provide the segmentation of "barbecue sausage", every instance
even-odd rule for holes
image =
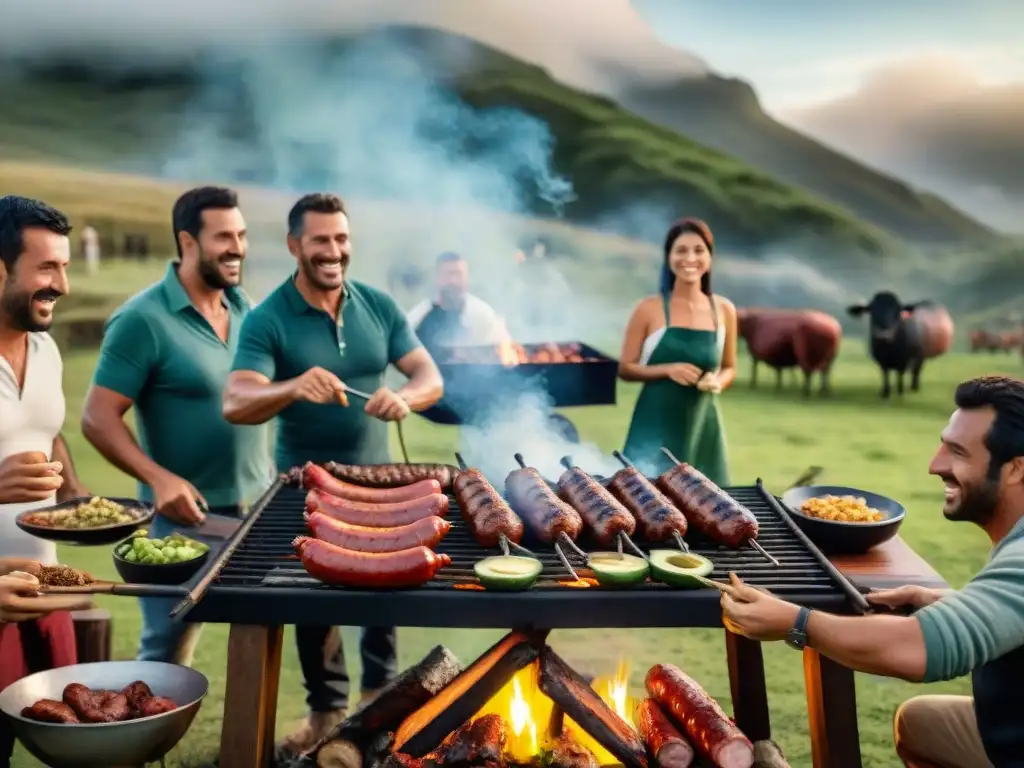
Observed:
[[[461,511],[462,516],[470,528],[475,540],[482,546],[488,548],[497,546],[503,534],[510,541],[517,544],[521,541],[524,531],[524,524],[501,495],[497,492],[478,469],[467,469],[459,472],[453,483],[453,489]]]
[[[83,723],[95,723],[118,722],[128,719],[131,714],[126,696],[122,693],[113,691],[101,690],[94,691],[79,683],[70,683],[63,690],[63,700],[76,714]]]
[[[42,699],[23,709],[20,715],[24,718],[50,723],[63,724],[77,724],[81,722],[74,710],[66,702],[47,699]]]
[[[505,481],[506,495],[513,509],[521,518],[533,536],[544,543],[553,543],[563,533],[575,542],[584,524],[578,512],[570,505],[560,499],[535,468],[523,468],[510,472]]]
[[[631,537],[636,530],[636,521],[626,508],[621,505],[610,493],[587,473],[577,467],[573,467],[562,474],[558,482],[562,498],[577,510],[588,527],[599,546],[606,547],[613,545],[621,532]]]
[[[152,696],[141,701],[138,711],[137,717],[141,718],[148,717],[172,711],[178,708],[177,702],[169,698],[157,696]]]
[[[424,546],[388,553],[363,553],[341,548],[324,541],[301,535],[293,541],[305,570],[314,578],[327,584],[351,587],[380,588],[404,588],[420,586],[430,580],[440,568],[450,565],[452,559],[446,554],[438,554]]]
[[[737,548],[748,540],[757,538],[759,526],[755,516],[693,466],[683,463],[668,470],[658,478],[658,485],[679,508],[694,527],[710,538],[728,547]]]
[[[317,490],[310,490],[306,498],[306,511],[310,513],[319,511],[335,519],[354,525],[376,528],[392,528],[409,524],[426,517],[433,516],[443,517],[447,514],[449,503],[448,497],[444,493],[404,502],[374,504],[343,499]]]
[[[691,743],[720,768],[750,768],[753,764],[753,747],[750,741],[732,722],[713,698],[695,681],[674,665],[658,664],[649,669],[645,679],[645,686],[649,695],[682,726]]]
[[[685,535],[688,525],[686,518],[681,511],[638,470],[633,467],[626,467],[615,473],[609,484],[609,489],[635,517],[640,535],[647,540],[653,542],[664,542],[673,538],[673,533],[678,532],[680,536]]]
[[[334,496],[348,500],[372,503],[384,503],[403,502],[441,493],[443,488],[436,479],[423,480],[404,486],[389,488],[371,488],[353,484],[337,478],[322,467],[307,461],[301,472],[302,488],[321,490]]]
[[[694,750],[668,718],[657,702],[650,698],[646,698],[637,706],[637,719],[638,729],[646,746],[661,768],[689,768],[694,760]]]
[[[409,485],[424,480],[436,480],[444,491],[450,489],[459,470],[452,465],[426,463],[402,464],[351,465],[328,462],[323,466],[335,477],[353,483],[373,488],[391,488]]]
[[[450,522],[433,514],[403,526],[388,528],[380,528],[352,525],[318,511],[305,514],[306,525],[314,537],[345,549],[362,552],[393,552],[420,546],[424,546],[433,549],[451,529]]]

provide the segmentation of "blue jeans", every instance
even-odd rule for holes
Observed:
[[[296,630],[296,642],[307,695],[306,701],[310,711],[322,713],[346,709],[349,702],[350,684],[341,636],[337,628],[327,626],[297,625]],[[362,664],[361,688],[363,693],[375,691],[385,685],[395,673],[396,661],[396,633],[394,627],[363,627],[360,633],[360,656]]]
[[[170,619],[169,614],[180,598],[139,598],[142,617],[142,629],[137,659],[144,661],[158,661],[190,665],[192,647],[197,639],[201,625]],[[190,535],[187,528],[161,515],[157,515],[148,530],[151,538],[163,538],[175,530],[181,530],[184,535]],[[236,518],[241,518],[241,508],[237,506],[209,509],[212,515]],[[210,558],[214,557],[226,540],[197,537],[210,546]]]

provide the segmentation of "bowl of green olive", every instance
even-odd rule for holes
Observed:
[[[139,529],[115,547],[113,553],[114,566],[125,583],[175,585],[185,583],[203,567],[209,557],[209,546],[202,542],[191,539],[177,532],[162,538],[149,538],[146,529]]]

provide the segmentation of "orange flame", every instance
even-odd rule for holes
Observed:
[[[624,659],[619,661],[614,675],[610,678],[598,677],[592,683],[592,687],[602,700],[626,723],[636,731],[636,714],[637,700],[628,694],[629,667]],[[604,748],[576,723],[566,718],[567,725],[571,723],[573,732],[579,743],[593,753],[599,765],[604,766],[617,765],[621,762]]]
[[[558,735],[551,733],[553,702],[539,689],[539,663],[535,662],[516,673],[476,714],[473,719],[488,714],[498,714],[509,726],[509,737],[506,746],[506,757],[510,762],[522,764],[530,763],[546,749],[550,748],[552,737]],[[623,659],[618,664],[613,677],[595,679],[592,686],[604,702],[632,728],[636,729],[635,716],[636,700],[628,695],[628,666]],[[570,718],[565,717],[563,727],[570,730],[575,740],[593,753],[599,765],[608,766],[621,763]]]

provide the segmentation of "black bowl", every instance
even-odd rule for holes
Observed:
[[[808,486],[789,489],[780,500],[790,512],[791,520],[824,552],[830,554],[861,554],[895,537],[906,514],[904,507],[894,500],[878,494],[853,488],[838,486]],[[826,520],[806,515],[801,510],[801,504],[810,499],[829,495],[863,497],[869,507],[876,509],[884,515],[884,519],[877,522],[846,522]]]
[[[25,522],[27,516],[49,513],[71,508],[87,502],[94,497],[78,497],[50,507],[22,512],[15,519],[16,525],[22,530],[35,537],[52,541],[94,546],[109,544],[120,541],[137,529],[146,525],[151,521],[155,513],[151,504],[134,499],[115,497],[100,497],[119,504],[136,514],[136,519],[130,522],[120,523],[94,528],[63,528],[35,525]]]
[[[114,566],[124,582],[141,584],[176,585],[182,584],[188,581],[203,568],[209,558],[209,551],[191,560],[175,563],[158,564],[138,563],[131,562],[118,555],[116,546],[113,556]],[[130,536],[126,541],[133,540]]]

